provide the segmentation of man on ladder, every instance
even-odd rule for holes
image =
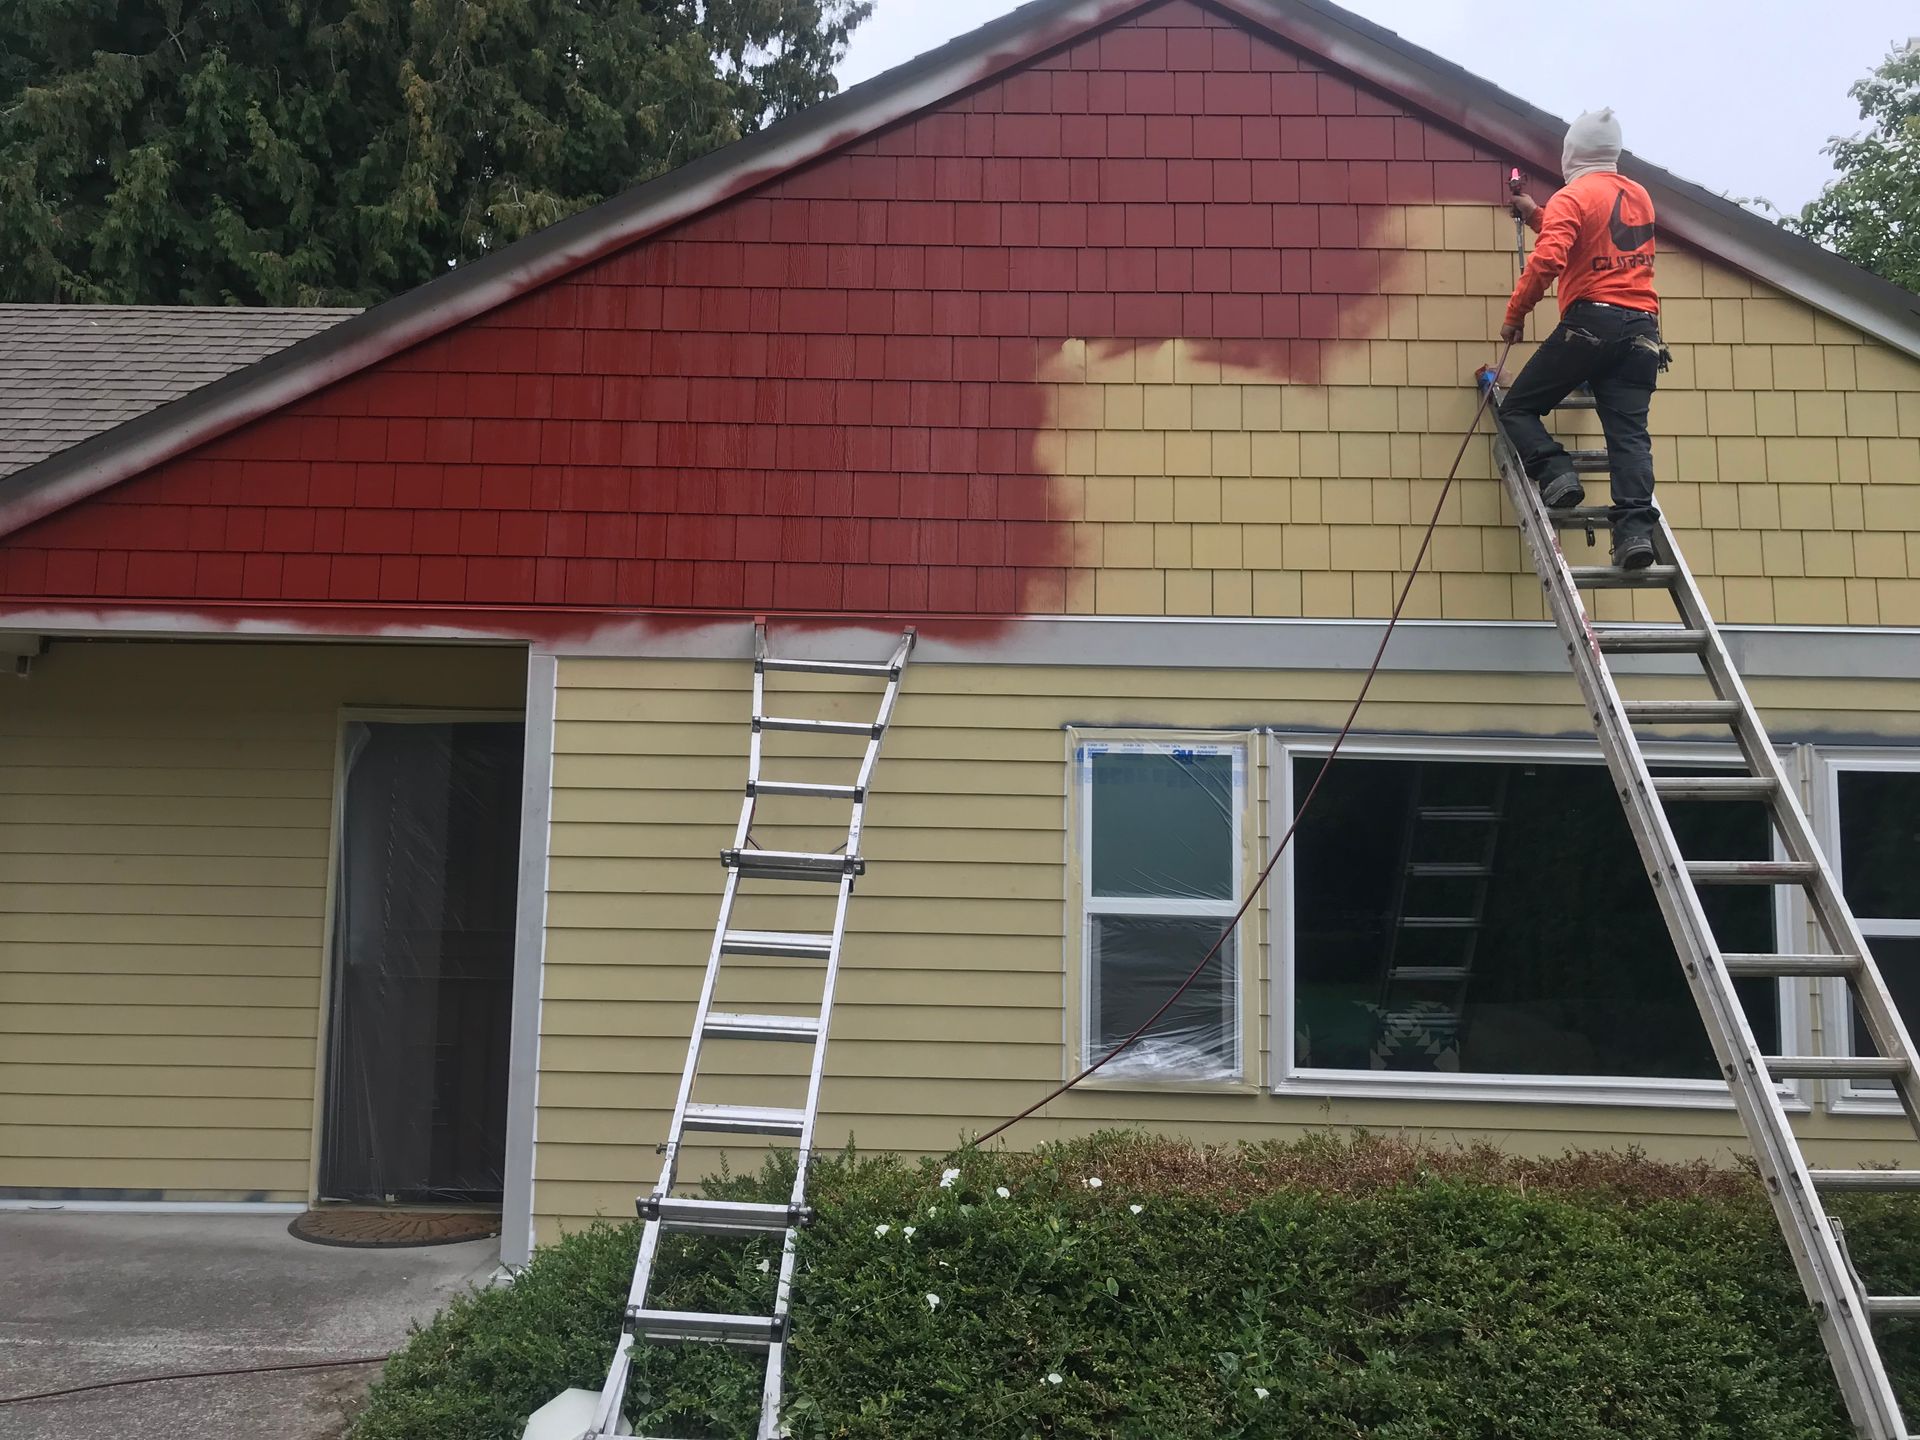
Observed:
[[[1607,442],[1613,497],[1611,517],[1614,565],[1634,571],[1654,563],[1653,536],[1659,519],[1651,499],[1654,481],[1648,423],[1651,398],[1666,358],[1657,323],[1659,303],[1654,284],[1654,208],[1644,188],[1617,173],[1622,131],[1610,108],[1583,114],[1570,125],[1563,147],[1564,185],[1543,208],[1517,188],[1510,209],[1539,233],[1539,239],[1516,284],[1500,331],[1503,342],[1519,341],[1527,315],[1558,276],[1561,321],[1523,369],[1501,406],[1501,418],[1549,509],[1577,508],[1586,498],[1571,456],[1548,432],[1541,419],[1581,384],[1590,386]]]

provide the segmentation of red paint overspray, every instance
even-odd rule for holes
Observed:
[[[1069,336],[1110,347],[1197,341],[1205,355],[1286,383],[1322,381],[1334,347],[1384,333],[1397,215],[1444,198],[1490,204],[1500,195],[1501,162],[1386,100],[1186,0],[1176,0],[1117,25],[509,304],[0,543],[0,597],[259,614],[306,606],[402,621],[445,612],[647,614],[661,627],[715,612],[978,617],[1065,611],[1078,496],[1058,479],[1057,394],[1043,360]]]

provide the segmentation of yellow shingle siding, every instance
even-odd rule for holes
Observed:
[[[307,646],[56,643],[23,683],[9,678],[0,716],[0,1187],[30,1191],[93,1191],[147,1198],[304,1200],[309,1196],[333,785],[340,709],[344,704],[521,707],[526,663],[518,652]]]
[[[1067,1010],[1073,903],[1068,844],[1067,726],[1228,730],[1337,727],[1353,694],[1351,672],[1169,670],[914,665],[877,775],[863,850],[871,865],[854,898],[819,1132],[822,1145],[935,1152],[1025,1106],[1059,1080],[1078,1020]],[[655,1153],[680,1072],[724,874],[717,857],[738,819],[748,738],[750,667],[709,661],[566,659],[559,666],[534,1203],[542,1238],[596,1215],[624,1216],[658,1171]],[[1732,1113],[1597,1106],[1301,1099],[1136,1086],[1078,1091],[1016,1134],[1019,1145],[1114,1124],[1148,1124],[1223,1143],[1342,1123],[1430,1129],[1529,1149],[1645,1144],[1664,1156],[1721,1155],[1740,1144]],[[1375,685],[1366,724],[1405,733],[1585,734],[1585,719],[1570,677],[1385,673]],[[1920,682],[1759,681],[1752,687],[1771,724],[1912,737],[1920,732]],[[699,1098],[775,1104],[796,1101],[801,1055],[722,1045],[708,1052],[715,1081]],[[818,995],[815,967],[731,961],[722,1009],[801,1010]],[[1898,1125],[1809,1119],[1812,1136],[1839,1136],[1831,1155],[1892,1157]],[[828,679],[803,713],[868,718],[872,691]],[[1246,980],[1262,1048],[1275,1012],[1263,950]],[[808,928],[819,914],[776,902],[741,916],[744,928]],[[845,835],[801,828],[768,811],[760,844],[835,843]],[[712,1174],[721,1152],[704,1146],[687,1154],[683,1176]],[[773,771],[803,779],[837,778],[823,763],[803,761]],[[1511,596],[1503,577],[1447,576],[1489,585],[1484,602]],[[751,1142],[728,1154],[734,1169],[759,1164]],[[1155,583],[1181,575],[1143,570],[1101,572]],[[1353,575],[1317,571],[1304,579],[1358,588]],[[1649,693],[1683,693],[1682,682],[1649,681]],[[784,1075],[784,1091],[749,1079]],[[817,748],[804,737],[778,754]]]
[[[1069,610],[1114,614],[1231,614],[1373,616],[1388,611],[1476,401],[1470,376],[1490,359],[1515,264],[1491,209],[1416,206],[1404,216],[1408,246],[1384,268],[1390,303],[1380,338],[1332,344],[1314,384],[1220,359],[1216,347],[1188,342],[1067,342],[1047,361],[1060,430],[1043,444],[1083,505],[1074,561],[1099,577],[1069,585]],[[1665,332],[1675,358],[1652,409],[1658,495],[1717,615],[1730,623],[1920,625],[1920,362],[1710,261],[1671,248],[1659,259]],[[1429,563],[1438,581],[1415,588],[1410,614],[1465,619],[1537,619],[1542,613],[1482,434],[1470,444]],[[1621,592],[1600,597],[1602,616],[1669,618],[1662,596]],[[1573,412],[1561,422],[1571,444],[1600,445],[1596,417]],[[1548,300],[1529,326],[1536,340],[1555,318]],[[1606,477],[1590,476],[1589,491],[1602,500]]]

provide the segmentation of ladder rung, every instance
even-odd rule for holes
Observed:
[[[1729,973],[1737,977],[1799,977],[1850,976],[1858,970],[1859,964],[1855,957],[1826,954],[1772,954],[1743,953],[1722,955]]]
[[[709,1012],[703,1032],[707,1038],[721,1039],[811,1042],[818,1037],[820,1026],[818,1019],[813,1017],[723,1012]]]
[[[1602,473],[1608,471],[1610,463],[1608,452],[1604,449],[1569,450],[1568,455],[1576,473]]]
[[[1502,820],[1502,812],[1491,807],[1455,806],[1430,806],[1419,808],[1416,813],[1419,819],[1432,821],[1489,823]]]
[[[1818,1079],[1885,1079],[1896,1078],[1906,1073],[1907,1065],[1903,1060],[1874,1057],[1834,1056],[1767,1056],[1764,1061],[1773,1079],[1805,1078]]]
[[[1819,867],[1810,862],[1793,861],[1721,860],[1686,861],[1687,873],[1697,883],[1736,885],[1772,885],[1802,883],[1815,877]]]
[[[1413,929],[1476,929],[1482,927],[1483,922],[1471,916],[1401,916],[1397,922],[1402,928]]]
[[[858,736],[869,738],[880,733],[882,727],[876,723],[764,715],[755,717],[754,725],[758,730]]]
[[[1484,864],[1465,862],[1410,862],[1406,868],[1406,875],[1417,878],[1480,878],[1489,876],[1493,873],[1491,867]]]
[[[1653,786],[1656,793],[1666,799],[1725,801],[1763,800],[1772,797],[1776,791],[1776,783],[1771,777],[1679,776],[1675,777],[1654,777]]]
[[[1597,399],[1589,392],[1575,392],[1564,399],[1555,406],[1555,410],[1574,409],[1593,410],[1597,408]]]
[[[1867,1307],[1870,1314],[1885,1316],[1907,1316],[1920,1315],[1920,1296],[1868,1296]]]
[[[1658,588],[1670,586],[1679,575],[1676,567],[1656,564],[1636,570],[1623,570],[1615,566],[1570,566],[1569,571],[1576,586],[1592,589],[1627,589]]]
[[[1593,633],[1600,650],[1611,653],[1701,653],[1706,649],[1707,631],[1674,627],[1636,628],[1595,628]]]
[[[789,659],[766,657],[761,662],[763,670],[771,672],[804,673],[892,678],[896,671],[894,666],[886,662],[849,662]]]
[[[1598,506],[1585,506],[1581,507],[1549,510],[1549,520],[1556,526],[1564,529],[1600,528],[1610,526],[1610,508]]]
[[[1893,1191],[1920,1189],[1920,1170],[1875,1169],[1827,1170],[1809,1170],[1809,1176],[1818,1190]]]
[[[836,880],[847,874],[864,874],[864,863],[858,856],[808,852],[791,852],[747,849],[722,851],[722,862],[747,878],[804,880]]]
[[[757,779],[749,783],[749,793],[759,796],[794,796],[810,798],[825,798],[855,801],[863,799],[860,787],[852,784],[833,784],[763,779]]]
[[[627,1322],[635,1334],[650,1340],[729,1344],[751,1348],[768,1348],[784,1339],[785,1320],[767,1317],[640,1309],[632,1309],[627,1312]]]
[[[1740,712],[1738,702],[1717,700],[1623,701],[1623,710],[1629,722],[1640,725],[1727,722],[1737,719]]]
[[[746,930],[727,930],[723,936],[723,954],[770,956],[781,958],[825,960],[831,955],[833,940],[832,935]]]
[[[811,1212],[804,1207],[798,1209],[786,1205],[681,1197],[641,1197],[637,1208],[641,1220],[657,1220],[669,1230],[719,1234],[758,1233],[778,1233],[810,1222]]]
[[[1390,979],[1413,981],[1455,981],[1469,979],[1472,972],[1465,966],[1399,966],[1388,972]]]
[[[800,1109],[713,1104],[689,1102],[684,1119],[684,1128],[707,1132],[799,1136],[805,1130],[806,1113]]]

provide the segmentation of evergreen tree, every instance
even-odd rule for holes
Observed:
[[[0,7],[0,300],[140,303],[367,304],[395,294],[833,94],[848,35],[871,11],[871,0],[9,0]]]
[[[1802,213],[1793,228],[1909,290],[1920,291],[1920,43],[1910,42],[1850,90],[1871,128],[1862,136],[1835,138],[1826,149],[1841,174]]]

